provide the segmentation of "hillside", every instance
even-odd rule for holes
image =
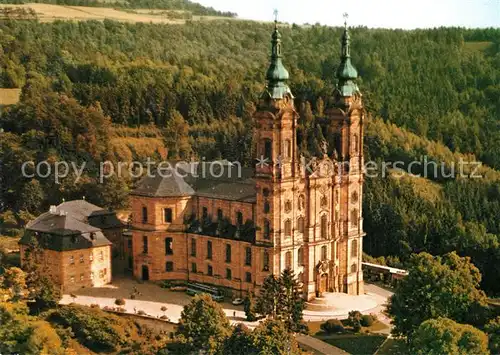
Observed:
[[[21,162],[27,160],[57,159],[92,162],[96,166],[103,160],[144,159],[152,155],[158,159],[166,152],[171,159],[217,159],[222,157],[252,165],[252,116],[257,98],[263,87],[267,67],[271,25],[247,21],[191,21],[184,25],[170,24],[122,23],[105,19],[101,21],[66,22],[4,21],[0,24],[0,42],[6,55],[0,57],[2,72],[0,87],[23,88],[22,102],[3,110],[0,123],[5,132],[0,143],[0,157],[4,163],[0,181],[14,181],[9,187],[0,190],[0,206],[6,211],[38,213],[52,203],[85,195],[92,202],[123,208],[131,181],[113,179],[98,185],[96,169],[91,170],[75,184],[71,177],[59,185],[47,180],[26,180],[19,176]],[[375,256],[392,255],[405,260],[413,252],[426,251],[437,255],[452,250],[471,256],[483,273],[483,287],[490,293],[500,293],[496,277],[500,259],[498,211],[500,207],[500,76],[499,29],[473,30],[446,28],[410,31],[356,28],[352,32],[352,56],[361,76],[359,82],[371,119],[366,128],[366,160],[407,163],[425,157],[442,165],[444,170],[419,178],[408,177],[384,179],[380,176],[366,180],[364,203],[365,251]],[[284,62],[290,73],[290,80],[300,118],[298,133],[301,152],[306,155],[319,153],[321,140],[332,140],[324,126],[324,110],[331,98],[339,55],[341,29],[322,26],[302,27],[293,25],[282,27]],[[484,178],[471,180],[469,169],[463,178],[450,177],[451,168],[462,160],[483,162],[478,172]]]
[[[17,5],[26,4],[32,7],[38,4],[43,4],[60,5],[64,7],[107,7],[126,9],[147,9],[170,10],[178,10],[193,15],[199,16],[236,17],[235,13],[219,11],[211,7],[205,7],[198,3],[188,0],[0,0],[0,4],[15,4]]]
[[[115,21],[133,23],[177,24],[183,24],[187,21],[210,21],[215,20],[228,19],[229,17],[216,16],[210,15],[195,15],[191,12],[186,10],[136,9],[121,8],[117,7],[113,8],[105,7],[78,6],[60,5],[40,3],[14,4],[0,4],[0,19],[8,19],[23,20],[36,18],[41,22],[51,22],[59,20],[77,21],[100,20],[106,19]]]

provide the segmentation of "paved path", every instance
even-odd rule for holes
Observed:
[[[344,355],[349,354],[341,349],[336,347],[316,338],[309,336],[310,335],[297,334],[295,337],[300,346],[305,350],[310,351],[317,355]]]
[[[127,313],[134,314],[141,310],[156,318],[166,315],[171,322],[178,323],[183,307],[191,301],[191,297],[182,292],[175,292],[161,288],[155,283],[139,283],[131,279],[124,278],[114,280],[112,284],[97,288],[85,288],[75,292],[75,298],[64,294],[61,304],[75,303],[85,305],[98,304],[102,308],[106,306],[111,307],[117,307],[114,302],[118,297],[126,300],[124,307]],[[380,321],[390,325],[390,320],[382,313],[385,309],[385,304],[392,293],[378,286],[371,284],[365,284],[365,296],[353,296],[339,303],[339,308],[333,310],[316,312],[304,310],[304,321],[321,321],[333,318],[346,319],[350,310],[360,310],[361,305],[367,303],[361,301],[365,298],[371,298],[373,308],[363,309],[363,313],[375,313]],[[244,323],[251,328],[255,327],[259,322],[246,322],[243,306],[235,306],[228,302],[222,302],[222,306],[231,323]],[[132,293],[137,294],[135,299],[129,298]],[[160,311],[163,306],[167,307],[167,312]]]
[[[60,304],[67,304],[74,303],[87,306],[91,306],[93,304],[98,304],[101,309],[107,306],[112,308],[119,307],[125,309],[125,314],[136,314],[140,311],[145,312],[147,316],[157,318],[166,315],[171,323],[178,323],[184,306],[182,305],[165,302],[157,302],[132,299],[125,299],[125,305],[121,306],[117,306],[115,303],[116,298],[79,295],[74,295],[77,297],[72,297],[66,294],[61,299]],[[232,324],[239,323],[243,323],[253,329],[259,322],[246,322],[244,311],[224,308],[224,312]],[[161,310],[162,307],[167,307],[166,311]]]

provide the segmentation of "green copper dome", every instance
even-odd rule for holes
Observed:
[[[269,95],[272,99],[282,99],[286,93],[293,97],[291,91],[286,82],[289,78],[289,74],[282,62],[281,47],[281,35],[278,30],[276,24],[272,36],[272,41],[271,62],[266,74],[266,78],[267,82],[265,94]]]
[[[346,24],[346,26],[342,38],[342,47],[341,62],[337,70],[336,75],[339,81],[337,87],[342,96],[351,96],[357,92],[359,92],[359,89],[354,81],[357,79],[358,75],[357,71],[351,62],[350,49],[350,35]]]

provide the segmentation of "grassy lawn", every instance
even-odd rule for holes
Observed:
[[[355,355],[357,354],[362,355],[374,354],[380,346],[385,340],[385,336],[381,335],[357,334],[344,334],[342,335],[334,335],[322,337],[320,339],[330,344],[348,352]]]
[[[378,353],[378,354],[383,355],[402,355],[409,354],[409,351],[404,340],[400,339],[388,339],[385,343],[380,349]]]

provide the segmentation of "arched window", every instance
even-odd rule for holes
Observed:
[[[270,205],[268,201],[265,201],[264,204],[264,213],[268,214],[270,211]]]
[[[323,260],[323,261],[328,259],[327,256],[327,246],[322,246],[321,249],[321,260]]]
[[[302,216],[298,218],[297,223],[297,228],[299,232],[303,234],[304,232],[305,227],[304,226],[304,216],[303,218]]]
[[[357,209],[353,209],[351,212],[351,223],[353,227],[358,227],[359,221],[359,214]]]
[[[300,195],[298,199],[298,209],[301,210],[305,207],[305,199],[303,195]]]
[[[219,208],[217,211],[217,218],[219,222],[222,221],[223,217],[223,210]]]
[[[358,242],[355,238],[355,240],[352,240],[351,245],[351,256],[353,257],[357,257],[358,255]]]
[[[263,235],[264,239],[270,239],[270,224],[269,220],[264,220],[264,222]]]
[[[327,215],[323,215],[321,218],[321,238],[326,239],[327,239],[328,235],[328,222]]]
[[[290,237],[292,233],[292,227],[291,222],[290,220],[286,220],[284,226],[285,237]]]
[[[353,273],[357,272],[357,263],[356,265],[355,263],[351,265],[351,273]]]
[[[168,255],[172,255],[173,253],[173,239],[171,237],[167,237],[166,239],[165,237],[165,254]]]
[[[143,223],[147,223],[148,221],[148,212],[147,207],[143,206],[145,207],[142,207],[142,221]]]
[[[285,268],[287,269],[291,269],[292,267],[292,253],[289,251],[285,253]]]
[[[264,250],[263,255],[263,270],[265,271],[269,271],[269,254],[267,250]]]
[[[239,210],[236,214],[236,222],[237,226],[239,226],[243,225],[243,215]]]
[[[287,213],[291,211],[292,209],[292,202],[289,200],[288,199],[285,203],[285,212],[287,212]]]
[[[301,246],[298,250],[297,254],[298,260],[298,264],[299,266],[304,265],[304,252],[302,247]]]

